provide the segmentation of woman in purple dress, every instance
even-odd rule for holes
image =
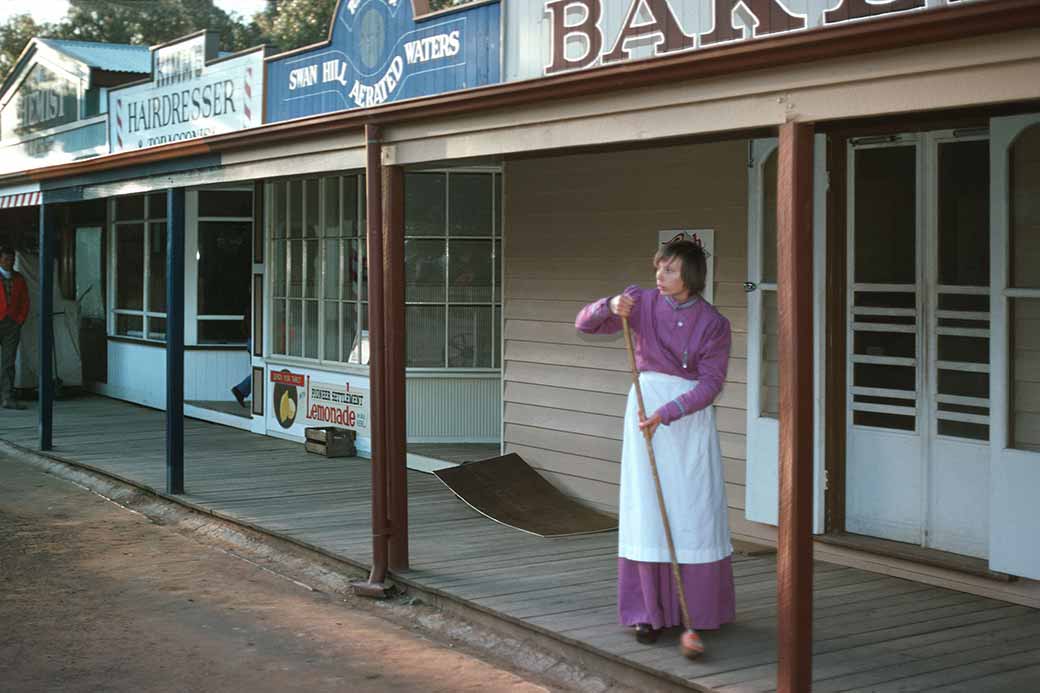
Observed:
[[[617,296],[605,298],[586,306],[575,319],[578,331],[608,335],[622,330],[622,317],[627,317],[635,337],[636,360],[648,418],[640,421],[633,387],[629,394],[624,422],[619,512],[619,565],[618,605],[620,624],[634,627],[637,641],[654,643],[662,628],[682,625],[680,607],[642,430],[650,430],[693,629],[716,629],[736,618],[727,509],[721,455],[712,404],[722,388],[727,370],[731,339],[729,322],[701,296],[706,280],[706,254],[699,241],[682,238],[664,244],[655,256],[656,290],[630,286]]]

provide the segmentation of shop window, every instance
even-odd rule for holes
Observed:
[[[252,190],[200,190],[198,194],[198,209],[197,343],[202,344],[245,344],[250,336],[252,253]]]
[[[116,198],[113,203],[113,225],[115,302],[111,329],[113,334],[131,338],[159,341],[165,341],[166,281],[166,214],[165,195],[161,193]]]
[[[501,305],[500,174],[488,172],[460,173],[407,173],[405,180],[405,275],[407,366],[415,368],[497,368],[502,360],[498,346]],[[268,185],[269,225],[271,237],[272,350],[275,354],[329,362],[367,363],[367,290],[363,175],[279,181]]]
[[[272,322],[271,347],[274,354],[328,362],[367,363],[367,304],[363,284],[366,280],[364,270],[364,177],[359,175],[278,181],[267,186],[272,251],[271,256]]]
[[[500,363],[497,345],[499,334],[501,295],[500,189],[500,174],[487,172],[408,173],[405,178],[406,362],[410,368],[498,368]]]
[[[1040,273],[1036,269],[1040,264],[1040,125],[1034,125],[1019,136],[1012,148],[1010,193],[1011,207],[1010,250],[1010,288],[1017,290],[1009,300],[1010,339],[1009,344],[1010,383],[1009,394],[1009,446],[1018,449],[1040,452]]]

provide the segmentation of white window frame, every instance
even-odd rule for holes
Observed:
[[[114,197],[107,200],[109,221],[107,232],[110,251],[108,255],[108,295],[112,297],[112,308],[108,311],[107,322],[108,336],[157,344],[166,344],[166,330],[163,330],[163,339],[150,338],[149,321],[153,318],[166,320],[167,312],[149,311],[150,302],[150,267],[149,258],[151,242],[150,225],[154,223],[165,223],[169,234],[169,227],[165,208],[161,217],[151,217],[149,207],[149,193],[139,193],[144,199],[144,218],[117,220],[115,212],[118,198]],[[119,308],[118,283],[118,227],[141,223],[143,227],[143,271],[142,310]],[[142,332],[140,336],[125,335],[117,333],[117,320],[119,315],[142,316]],[[131,197],[136,195],[129,195],[121,197]]]

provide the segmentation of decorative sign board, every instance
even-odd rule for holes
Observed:
[[[329,42],[267,59],[267,122],[273,122],[346,109],[375,107],[385,103],[495,83],[500,80],[501,15],[498,0],[465,5],[415,19],[415,2],[408,0],[340,0],[334,15]]]
[[[260,47],[226,57],[217,57],[215,36],[204,31],[152,49],[152,76],[146,82],[114,88],[109,93],[109,141],[112,152],[144,148],[257,126],[261,124],[263,97],[263,68],[264,48]]]
[[[506,79],[512,81],[694,50],[810,29],[826,27],[967,3],[973,0],[530,0],[506,4]]]
[[[369,390],[359,382],[353,383],[332,373],[299,368],[290,369],[273,366],[269,369],[270,393],[269,409],[270,425],[278,427],[282,430],[302,436],[304,427],[319,425],[326,426],[331,425],[356,431],[359,437],[370,438]]]

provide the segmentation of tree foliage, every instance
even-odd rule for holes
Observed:
[[[327,40],[331,19],[335,10],[337,0],[268,0],[266,10],[255,17],[254,21],[264,42],[270,45],[277,51],[289,50]]]
[[[49,35],[53,29],[51,25],[38,23],[28,14],[19,14],[9,18],[4,24],[0,25],[0,74],[6,75],[12,67],[30,39],[36,36]]]

